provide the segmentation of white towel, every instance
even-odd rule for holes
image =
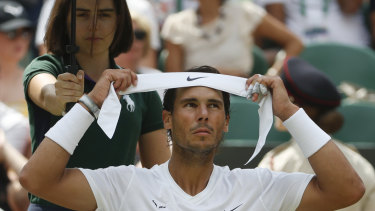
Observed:
[[[177,73],[142,74],[138,74],[138,82],[137,86],[131,86],[125,91],[119,93],[122,95],[140,92],[145,92],[163,89],[198,86],[203,86],[227,92],[236,95],[249,98],[252,90],[245,90],[246,78],[232,76],[219,74],[192,72],[179,72]],[[268,92],[264,95],[260,95],[259,105],[260,107],[258,111],[259,115],[259,136],[256,148],[252,156],[245,165],[251,161],[260,151],[263,146],[264,146],[267,135],[273,123],[272,100],[272,95]],[[118,118],[120,113],[118,109],[118,105],[121,105],[114,91],[110,91],[109,94],[117,98],[110,97],[108,96],[106,100],[111,100],[111,103],[103,103],[100,114],[104,111],[112,111],[105,115],[99,115],[98,123],[109,137],[112,138],[114,131],[116,128]],[[106,124],[106,127],[99,123],[99,122]],[[116,110],[119,113],[114,114]]]

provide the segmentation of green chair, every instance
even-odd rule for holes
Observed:
[[[231,95],[231,116],[229,126],[229,132],[225,134],[224,140],[221,145],[215,158],[215,163],[219,165],[228,165],[230,169],[237,168],[255,168],[262,158],[264,154],[280,144],[290,139],[290,136],[288,132],[279,132],[272,126],[267,138],[265,145],[258,155],[246,166],[244,165],[250,157],[255,149],[258,140],[259,128],[259,121],[258,110],[259,106],[255,103],[245,98]]]
[[[260,74],[264,75],[267,71],[269,69],[269,65],[263,52],[263,50],[258,47],[254,45],[252,49],[253,61],[254,61],[251,73],[251,75],[256,74]]]
[[[167,71],[166,70],[166,66],[165,68],[166,65],[165,62],[166,64],[166,60],[168,55],[168,51],[166,49],[162,49],[159,54],[157,62],[157,68],[163,72]]]
[[[314,44],[306,46],[304,50],[299,56],[327,74],[337,86],[342,82],[347,82],[370,89],[375,90],[375,53],[370,49],[357,47],[335,43],[324,43],[320,44]]]
[[[231,111],[230,116],[229,131],[225,135],[225,140],[232,140],[232,144],[239,145],[246,145],[248,146],[255,143],[243,143],[243,140],[257,140],[259,135],[259,119],[258,110],[259,106],[255,103],[245,98],[231,95]],[[267,137],[267,142],[280,143],[284,142],[290,139],[290,135],[286,132],[282,132],[278,131],[272,126],[270,131]],[[223,142],[226,144],[231,144],[229,143],[225,143],[226,141]]]
[[[358,148],[371,148],[375,149],[375,104],[367,102],[346,102],[344,101],[338,110],[344,117],[344,124],[340,131],[334,134],[333,133],[333,137],[346,143],[352,144]]]

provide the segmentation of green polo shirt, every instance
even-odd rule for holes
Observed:
[[[162,107],[160,98],[156,92],[149,92],[145,93],[139,93],[131,94],[130,97],[134,102],[136,109],[132,112],[128,110],[126,101],[122,98],[120,100],[122,107],[118,123],[113,138],[109,139],[98,125],[96,121],[91,125],[84,135],[67,164],[67,168],[79,167],[92,169],[103,168],[110,166],[129,165],[134,163],[137,142],[139,139],[140,135],[163,128],[162,115]],[[33,60],[25,70],[24,75],[24,90],[28,106],[30,130],[32,141],[32,151],[34,152],[44,138],[44,135],[62,116],[55,116],[44,110],[32,102],[27,92],[28,86],[31,79],[36,75],[42,73],[49,73],[56,77],[60,74],[66,72],[62,58],[54,55],[46,54]],[[96,83],[85,76],[85,93],[91,92]],[[32,203],[41,204],[50,204],[32,194],[30,199]],[[119,67],[115,64],[113,59],[111,59],[111,69],[118,69]]]

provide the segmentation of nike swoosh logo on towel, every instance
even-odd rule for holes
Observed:
[[[202,77],[190,78],[190,76],[188,76],[187,79],[187,81],[192,81],[203,78],[207,78],[206,77]]]

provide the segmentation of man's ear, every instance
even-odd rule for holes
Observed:
[[[224,130],[223,128],[224,132],[228,132],[229,130],[229,126],[230,116],[228,115],[226,115],[224,126]]]
[[[172,117],[171,112],[164,110],[163,109],[162,116],[163,121],[164,125],[164,128],[167,129],[171,129],[172,127]]]

